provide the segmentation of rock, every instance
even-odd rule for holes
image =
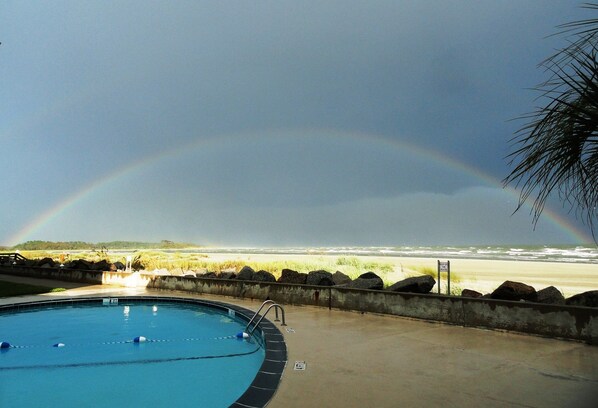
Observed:
[[[537,299],[537,294],[534,288],[530,286],[520,282],[509,281],[505,281],[496,289],[492,292],[491,297],[493,299],[507,300],[516,301],[523,300],[535,302]]]
[[[382,279],[380,277],[372,278],[364,278],[358,277],[358,278],[345,285],[347,286],[345,287],[361,289],[378,290],[383,290],[384,286]]]
[[[387,290],[392,291],[406,293],[429,293],[435,285],[436,281],[432,276],[428,275],[420,275],[422,276],[411,277],[398,282],[390,286]]]
[[[14,265],[14,264],[19,265],[23,265],[29,267],[36,267],[38,260],[28,259],[23,261],[24,260],[9,261],[9,264]]]
[[[116,271],[124,271],[126,268],[125,264],[119,261],[116,262],[111,265],[115,268]]]
[[[83,270],[90,270],[92,266],[93,265],[89,262],[82,259],[77,259],[79,260],[74,260],[70,262],[66,265],[65,266],[70,269]]]
[[[483,294],[474,290],[467,289],[463,289],[461,293],[461,295],[462,297],[479,298],[483,297]]]
[[[306,284],[310,285],[323,286],[334,286],[334,283],[332,279],[332,275],[330,272],[323,270],[319,270],[317,271],[312,271],[308,273],[306,280]]]
[[[332,279],[335,285],[344,285],[349,284],[352,280],[349,276],[339,271],[337,271],[332,275]]]
[[[106,260],[102,260],[97,262],[96,262],[91,265],[91,269],[93,270],[100,271],[110,271],[111,263]]]
[[[357,278],[366,279],[380,279],[380,277],[376,274],[375,273],[370,271],[362,274]]]
[[[561,304],[559,305],[565,304],[565,299],[562,293],[558,289],[553,286],[548,287],[541,290],[537,291],[537,303],[554,304]]]
[[[223,279],[235,279],[236,277],[236,273],[231,271],[222,271],[218,276],[218,278]]]
[[[260,270],[260,271],[254,273],[253,276],[252,280],[262,282],[276,282],[276,277],[275,279],[274,275],[269,272],[264,270]]]
[[[244,266],[239,272],[236,277],[237,280],[252,280],[255,272],[252,268],[248,266]]]
[[[47,257],[40,260],[36,261],[35,266],[40,267],[50,268],[55,266],[56,264],[54,260],[51,258]]]
[[[596,307],[598,307],[598,290],[592,290],[594,291],[589,291],[578,294],[571,297],[566,300],[566,304],[572,306]]]
[[[193,277],[193,278],[198,276],[196,272],[191,270],[186,270],[184,271],[183,272],[183,276],[186,277]]]
[[[307,279],[307,274],[288,269],[282,269],[281,276],[278,280],[278,282],[282,283],[301,284],[305,284]]]
[[[201,278],[218,278],[217,274],[214,272],[207,272],[200,275],[195,275]]]

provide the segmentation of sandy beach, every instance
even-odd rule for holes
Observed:
[[[598,263],[578,263],[556,262],[492,260],[460,259],[441,259],[441,261],[450,261],[450,267],[452,276],[451,289],[472,289],[484,293],[489,293],[506,280],[511,280],[525,283],[532,286],[537,290],[550,286],[555,286],[567,297],[590,290],[598,290]],[[395,282],[421,273],[417,271],[426,268],[437,270],[437,259],[409,257],[375,256],[355,256],[365,262],[376,262],[382,264],[392,264],[394,271],[383,276],[387,282]],[[319,261],[334,263],[340,256],[314,254],[307,255],[289,254],[213,253],[209,253],[208,258],[215,262],[222,262],[228,260],[239,260],[247,263],[258,262],[293,261],[304,263],[312,263]],[[444,276],[441,285],[441,291],[446,292]]]

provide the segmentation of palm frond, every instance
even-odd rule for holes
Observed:
[[[544,103],[535,110],[519,117],[526,122],[515,134],[511,141],[513,150],[507,157],[510,165],[515,167],[503,181],[505,185],[512,184],[521,192],[516,212],[533,196],[532,219],[536,224],[550,196],[557,193],[563,203],[569,205],[571,211],[588,225],[595,240],[594,224],[597,220],[598,184],[598,19],[589,19],[560,26],[566,33],[575,35],[568,46],[541,63],[548,73],[548,79],[535,88],[539,95],[538,100]],[[598,3],[584,6],[591,10],[598,11]]]

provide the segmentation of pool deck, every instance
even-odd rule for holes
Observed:
[[[365,314],[305,306],[284,305],[288,327],[281,327],[287,344],[289,360],[279,388],[272,401],[268,404],[268,408],[309,407],[460,407],[467,406],[498,407],[598,407],[598,347],[576,342],[543,338],[519,334],[462,327],[392,316]],[[65,297],[145,295],[190,297],[222,301],[255,310],[260,306],[261,301],[173,292],[96,285],[92,286],[1,275],[0,279],[37,284],[47,283],[66,288],[65,292],[0,299],[0,304]],[[305,370],[294,370],[295,361],[305,361]]]

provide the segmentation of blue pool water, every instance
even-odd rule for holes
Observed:
[[[240,340],[235,336],[245,328],[246,322],[233,313],[193,304],[161,302],[146,303],[121,301],[117,304],[72,304],[0,313],[0,341],[9,342],[12,348],[0,350],[0,407],[44,407],[48,406],[81,407],[226,407],[233,403],[247,390],[264,360],[264,350],[258,339]],[[148,340],[138,344],[132,340],[138,336],[143,336]],[[52,346],[60,343],[65,345],[61,347]]]

